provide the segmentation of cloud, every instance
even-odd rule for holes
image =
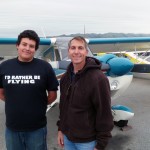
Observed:
[[[47,0],[37,0],[39,1],[34,0],[30,1],[30,0],[23,1],[15,0],[12,1],[8,0],[2,0],[0,7],[0,22],[1,20],[0,29],[0,36],[12,35],[15,36],[21,31],[28,28],[35,29],[39,34],[43,34],[43,30],[46,35],[55,35],[77,33],[83,33],[84,24],[86,28],[86,32],[91,33],[121,32],[128,33],[150,33],[150,28],[149,30],[150,23],[149,12],[149,6],[150,2],[146,0],[141,1],[139,0],[93,0],[78,0],[74,1],[68,0],[57,0],[53,1]]]

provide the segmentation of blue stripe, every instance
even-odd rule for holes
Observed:
[[[16,44],[17,40],[17,38],[0,38],[0,44]],[[51,43],[51,39],[40,38],[40,45],[50,45]]]
[[[133,112],[129,107],[121,105],[115,105],[111,107],[113,111],[114,110],[120,110],[129,112],[133,113]]]
[[[126,38],[93,38],[89,39],[89,44],[108,44],[123,43],[137,43],[146,42],[150,42],[150,37],[130,37]]]
[[[105,63],[109,65],[110,69],[108,70],[107,71],[108,75],[113,76],[115,75],[116,77],[116,75],[119,76],[126,74],[131,71],[134,65],[129,59],[122,57],[118,57],[112,54],[106,54],[102,56],[95,56],[97,59],[103,63]]]
[[[16,44],[17,38],[0,38],[0,44]]]
[[[57,76],[61,74],[66,72],[66,70],[61,69],[57,69],[53,68],[54,71],[56,75]]]

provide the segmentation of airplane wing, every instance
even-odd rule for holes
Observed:
[[[89,47],[93,53],[106,52],[114,52],[121,51],[132,50],[130,51],[139,50],[146,50],[150,49],[150,37],[129,37],[125,38],[95,38],[87,39],[87,41],[89,45]]]
[[[132,37],[128,38],[92,38],[86,39],[88,43],[89,47],[89,48],[92,52],[92,53],[107,52],[111,52],[131,50],[145,50],[150,49],[150,37]],[[43,58],[49,58],[50,60],[54,60],[54,58],[57,60],[68,59],[67,51],[66,50],[68,45],[68,41],[73,37],[57,37],[57,39],[55,38],[40,38],[40,44],[39,48],[36,53],[36,57]],[[0,38],[0,57],[10,58],[13,57],[17,56],[16,44],[17,38]],[[55,48],[55,55],[53,52]],[[92,56],[91,52],[90,53],[89,55]]]
[[[97,57],[102,63],[102,69],[105,73],[107,76],[109,80],[112,93],[112,99],[114,96],[114,98],[118,96],[128,87],[132,80],[132,75],[129,73],[133,66],[133,64],[127,59],[123,58],[119,58],[115,56],[106,55],[103,57]],[[69,62],[67,53],[68,49],[68,43],[71,38],[72,37],[68,37],[68,38],[40,38],[40,45],[38,50],[37,51],[35,56],[39,58],[43,59],[49,62],[52,66],[59,80],[61,76],[64,73]],[[17,56],[16,43],[17,38],[0,38],[0,57],[4,57],[3,61],[4,60]],[[89,44],[89,46],[94,45],[99,45],[103,43],[106,43],[108,39],[101,41],[101,39],[87,39]],[[89,56],[94,57],[92,53],[89,48]],[[112,43],[114,41],[108,41],[109,43],[111,42]]]

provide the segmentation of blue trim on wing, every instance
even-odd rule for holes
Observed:
[[[0,44],[16,44],[17,38],[0,38]],[[51,39],[40,38],[40,45],[50,45],[51,43]]]
[[[108,44],[123,43],[137,43],[146,42],[150,42],[150,37],[129,37],[127,38],[92,38],[87,40],[89,40],[88,44]]]

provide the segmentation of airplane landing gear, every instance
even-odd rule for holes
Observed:
[[[126,128],[128,124],[128,120],[132,118],[134,115],[133,111],[128,107],[127,106],[119,105],[114,105],[110,108],[112,108],[112,112],[114,123],[115,125],[123,129],[125,126]]]
[[[119,120],[121,121],[116,122],[118,121],[114,121],[114,124],[117,126],[122,128],[123,127],[127,126],[128,122],[128,120]]]

